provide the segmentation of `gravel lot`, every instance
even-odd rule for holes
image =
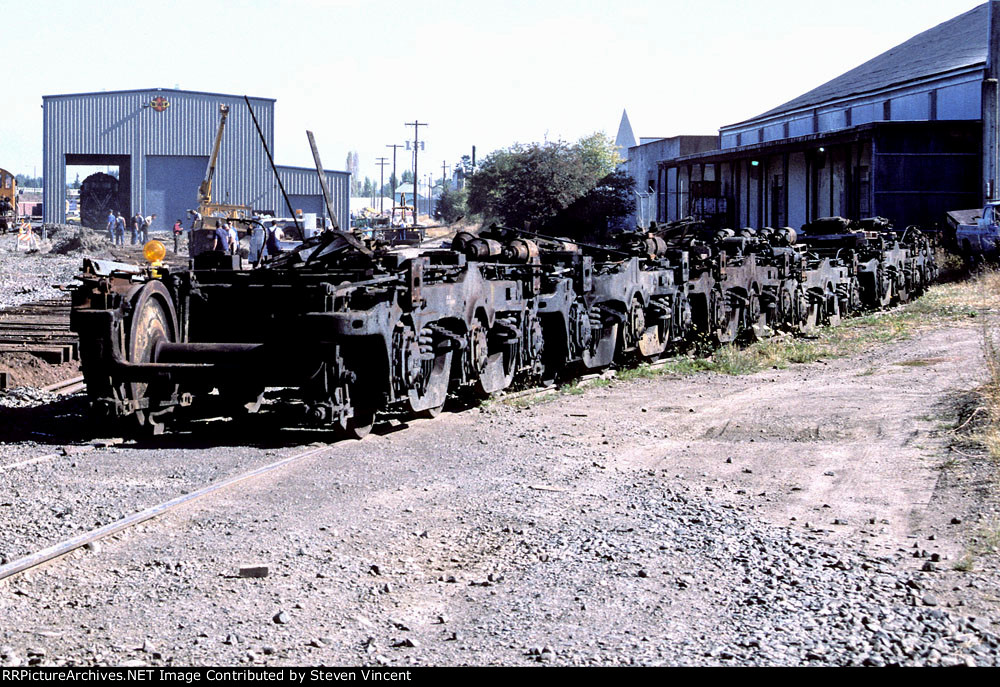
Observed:
[[[363,442],[347,442],[69,556],[0,584],[0,658],[3,664],[186,664],[821,665],[999,665],[997,555],[983,552],[972,567],[959,565],[971,540],[998,523],[995,465],[949,449],[966,395],[983,378],[980,324],[971,322],[927,330],[854,356],[739,377],[707,373],[619,382],[570,393],[500,402],[406,425],[391,423]],[[26,408],[1,410],[0,468],[42,455],[62,454],[38,463],[0,470],[0,549],[8,559],[213,481],[287,456],[327,435],[217,422],[151,443],[101,441],[81,416],[81,396]],[[239,578],[240,566],[267,565],[264,578]]]

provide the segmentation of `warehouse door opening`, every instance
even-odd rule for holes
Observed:
[[[205,156],[146,156],[146,180],[142,211],[145,216],[157,215],[149,229],[152,235],[168,232],[178,220],[186,227],[191,226],[187,212],[198,208],[198,189],[204,177],[209,158]]]
[[[66,182],[67,190],[65,214],[68,223],[78,223],[96,230],[106,230],[108,212],[121,212],[127,219],[131,214],[130,181],[131,173],[129,156],[103,155],[66,155]]]

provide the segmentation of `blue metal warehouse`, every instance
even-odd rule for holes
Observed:
[[[220,104],[230,107],[211,191],[215,202],[252,206],[253,210],[284,216],[289,214],[243,96],[165,89],[122,91],[44,96],[44,188],[43,213],[45,223],[64,223],[66,165],[118,166],[119,186],[114,208],[127,217],[137,212],[159,216],[155,228],[164,229],[197,205],[197,190],[204,176],[220,118]],[[315,169],[277,166],[294,209],[326,216],[321,188]],[[342,228],[349,225],[349,173],[326,170],[335,215]],[[254,97],[249,99],[269,148],[274,156],[274,99]]]
[[[672,220],[691,215],[729,227],[798,226],[819,217],[835,215],[856,218],[881,214],[898,225],[942,223],[948,210],[977,207],[984,198],[997,197],[997,77],[1000,72],[1000,2],[984,4],[924,32],[823,85],[754,118],[722,127],[713,146],[699,140],[698,150],[678,151],[663,146],[668,140],[646,142],[629,150],[630,172],[642,189],[656,190],[656,219]]]

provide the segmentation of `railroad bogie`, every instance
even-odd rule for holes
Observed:
[[[80,334],[82,364],[93,406],[103,413],[159,432],[174,408],[221,401],[233,417],[259,410],[265,388],[279,388],[279,399],[299,408],[302,419],[358,439],[368,433],[383,410],[430,417],[440,412],[450,393],[472,392],[483,398],[515,386],[570,378],[585,371],[657,359],[669,351],[709,340],[717,345],[765,338],[779,331],[808,333],[866,308],[884,307],[916,296],[935,278],[937,269],[929,240],[912,227],[899,238],[883,220],[853,222],[829,217],[802,227],[710,232],[693,220],[656,226],[596,245],[493,227],[476,236],[460,233],[449,250],[430,251],[408,258],[396,253],[363,254],[333,233],[304,241],[301,256],[276,260],[256,269],[230,269],[202,260],[191,269],[147,268],[87,261],[73,300],[72,328]]]

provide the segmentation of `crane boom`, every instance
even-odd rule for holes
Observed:
[[[199,187],[199,204],[204,206],[210,204],[212,199],[211,189],[223,133],[229,112],[229,106],[224,104],[220,106],[220,113],[221,117],[215,139],[212,152],[207,167],[204,179]]]

